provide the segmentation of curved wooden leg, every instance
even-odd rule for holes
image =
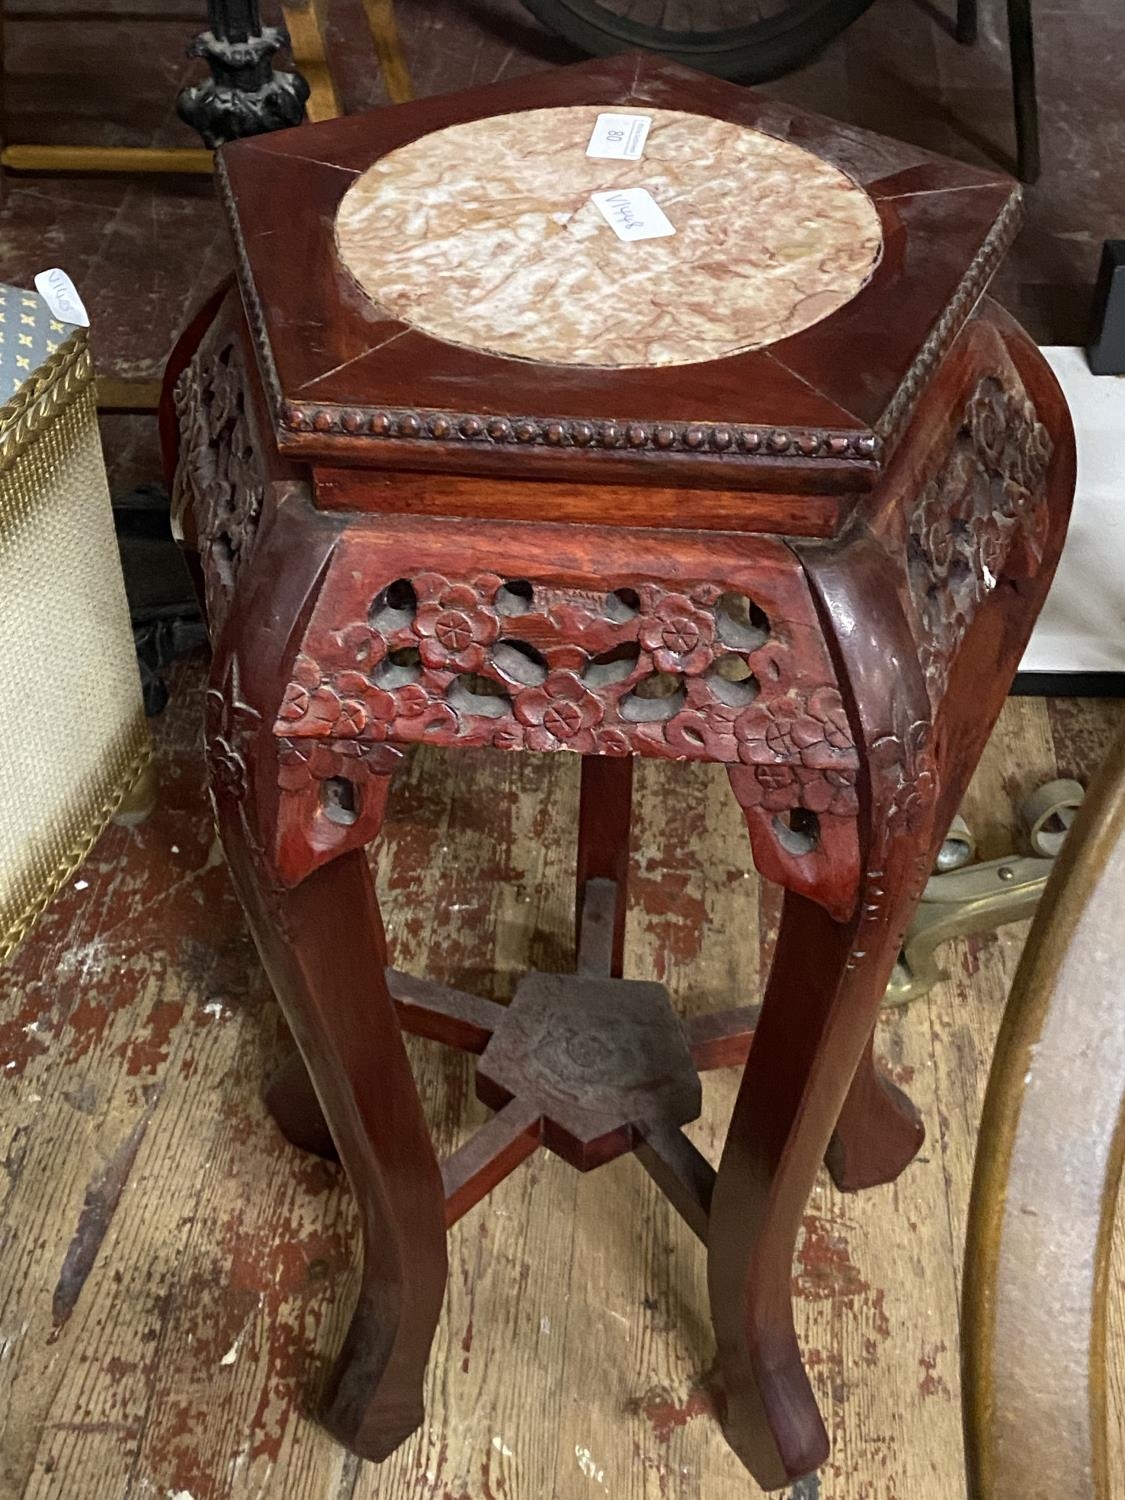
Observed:
[[[832,615],[853,625],[853,634],[840,640],[848,675],[861,781],[858,839],[865,860],[848,918],[841,921],[815,900],[816,885],[799,871],[785,900],[774,962],[715,1183],[708,1235],[709,1287],[726,1403],[725,1426],[730,1443],[763,1488],[781,1487],[815,1470],[829,1454],[828,1439],[799,1353],[791,1299],[792,1264],[802,1215],[819,1166],[843,1113],[842,1141],[857,1152],[841,1157],[841,1170],[864,1175],[880,1161],[881,1146],[868,1137],[886,1121],[889,1097],[876,1086],[869,1048],[883,995],[929,866],[936,790],[927,705],[903,617],[897,612],[879,553],[860,543],[846,559],[819,563],[819,588],[839,598]],[[823,817],[811,827],[814,847],[835,847]],[[731,777],[737,795],[747,795],[742,779]],[[897,1157],[903,1129],[894,1125]],[[823,890],[835,890],[830,871]]]
[[[830,1444],[802,1363],[790,1305],[792,1264],[801,1217],[819,1165],[873,1027],[883,989],[896,955],[903,900],[885,906],[882,885],[870,879],[865,893],[871,906],[880,905],[879,928],[860,919],[841,925],[810,899],[789,892],[786,898],[773,968],[719,1169],[712,1201],[708,1246],[711,1302],[726,1400],[725,1428],[729,1441],[763,1488],[779,1487],[815,1470],[827,1457]],[[851,1098],[870,1129],[870,1098],[857,1092]]]
[[[338,1160],[335,1144],[308,1071],[299,1053],[293,1053],[272,1077],[264,1093],[264,1101],[280,1130],[287,1140],[299,1149],[329,1160]]]
[[[422,1380],[444,1293],[447,1265],[442,1181],[384,976],[386,959],[383,929],[364,851],[345,852],[287,891],[261,878],[237,810],[220,797],[220,829],[235,882],[263,960],[298,1046],[359,1205],[363,1242],[363,1273],[358,1303],[331,1381],[325,1423],[336,1436],[362,1456],[378,1461],[390,1453],[422,1422]],[[289,1093],[290,1122],[310,1119],[312,1098]]]
[[[919,1153],[927,1135],[922,1119],[910,1098],[887,1076],[874,1057],[874,1038],[866,1046],[825,1155],[825,1164],[838,1190],[852,1192],[894,1181]]]

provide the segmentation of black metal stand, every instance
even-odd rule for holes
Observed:
[[[1030,184],[1037,181],[1041,172],[1038,107],[1035,72],[1033,19],[1030,0],[1007,0],[1007,14],[1017,146],[1017,174],[1022,182]],[[978,35],[978,0],[958,0],[955,36],[958,42],[968,45],[975,43]]]
[[[1091,323],[1090,341],[1086,350],[1089,367],[1094,375],[1125,375],[1125,240],[1109,240],[1104,243],[1095,294]]]
[[[1017,145],[1017,174],[1022,182],[1030,184],[1038,181],[1041,171],[1038,108],[1035,73],[1033,20],[1030,0],[1008,0],[1008,22]]]
[[[262,27],[257,0],[208,0],[209,30],[199,35],[189,46],[189,55],[205,57],[212,75],[204,84],[183,90],[176,104],[181,118],[199,132],[208,147],[215,148],[230,140],[296,125],[302,120],[310,86],[300,73],[274,72],[271,58],[290,41],[283,27]]]

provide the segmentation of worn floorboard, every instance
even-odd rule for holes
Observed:
[[[170,709],[158,723],[163,795],[151,820],[134,832],[112,829],[0,980],[0,1147],[6,1172],[0,1231],[0,1498],[11,1500],[573,1500],[605,1494],[619,1500],[733,1500],[758,1493],[718,1432],[702,1250],[630,1158],[583,1177],[541,1153],[451,1231],[449,1292],[428,1375],[426,1427],[379,1469],[343,1454],[310,1419],[355,1288],[355,1213],[339,1171],[284,1144],[259,1102],[262,1086],[284,1050],[284,1033],[231,894],[201,790],[197,724],[203,661],[181,668]],[[990,1051],[1024,929],[1011,928],[946,949],[949,981],[880,1025],[880,1052],[923,1109],[931,1137],[920,1159],[895,1186],[844,1198],[822,1177],[810,1202],[794,1267],[801,1340],[835,1446],[829,1465],[792,1500],[954,1500],[964,1492],[957,1361],[960,1254],[976,1125]],[[569,963],[577,767],[568,757],[458,756],[429,751],[408,757],[376,863],[394,957],[400,965],[506,1001],[523,970]],[[666,981],[684,1013],[753,999],[774,938],[778,900],[753,874],[745,832],[720,771],[644,763],[637,775],[627,972]],[[987,857],[1013,848],[1018,797],[1059,771],[1088,778],[1125,711],[1116,703],[1018,699],[1007,706],[964,809]],[[414,1040],[410,1047],[439,1149],[450,1150],[483,1118],[466,1058]],[[702,1151],[716,1157],[737,1080],[730,1071],[707,1075],[704,1113],[690,1131]],[[1115,1258],[1112,1333],[1125,1349],[1125,1233]],[[1117,1431],[1125,1406],[1125,1357],[1110,1372]]]

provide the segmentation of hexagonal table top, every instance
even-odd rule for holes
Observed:
[[[737,123],[678,111],[631,108],[610,117],[648,127],[639,160],[588,155],[587,147],[604,116],[597,106],[570,106],[486,117],[433,132],[379,159],[347,189],[335,219],[339,258],[371,300],[427,335],[488,352],[563,365],[642,366],[695,363],[770,344],[820,322],[857,294],[876,265],[883,241],[879,215],[869,196],[841,170],[800,147]],[[648,194],[664,213],[663,233],[643,240],[623,239],[599,207],[598,192],[627,214],[635,189]]]
[[[648,56],[635,53],[249,139],[222,148],[218,174],[238,252],[241,289],[279,448],[299,459],[367,468],[848,496],[876,483],[921,393],[965,324],[1019,225],[1019,189],[1008,176],[946,160]],[[675,231],[621,240],[594,196],[642,190]],[[650,119],[639,160],[589,158],[585,145],[601,112]],[[630,197],[618,225],[660,229],[659,220]]]

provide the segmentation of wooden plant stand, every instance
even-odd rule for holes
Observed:
[[[1019,221],[1013,182],[828,122],[672,65],[630,56],[237,143],[219,153],[219,177],[238,251],[240,291],[218,295],[183,338],[168,371],[166,423],[179,526],[200,559],[214,646],[206,745],[218,821],[234,881],[300,1054],[268,1096],[291,1140],[340,1155],[359,1203],[364,1255],[361,1291],[327,1404],[326,1424],[358,1454],[382,1459],[422,1422],[422,1377],[444,1293],[447,1227],[540,1144],[585,1170],[633,1150],[705,1243],[729,1441],[763,1486],[781,1486],[821,1465],[829,1447],[794,1336],[790,1284],[796,1235],[820,1160],[847,1190],[893,1180],[924,1137],[916,1111],[873,1063],[872,1037],[879,1005],[924,884],[1003,700],[1058,560],[1074,481],[1073,437],[1062,396],[1036,348],[983,292]],[[379,835],[395,764],[416,744],[581,754],[577,974],[525,976],[508,1008],[389,970],[365,846]],[[632,756],[724,765],[761,873],[787,888],[780,935],[756,1030],[746,1008],[682,1026],[662,985],[621,978]],[[478,1090],[496,1116],[445,1164],[437,1162],[401,1039],[403,1029],[479,1053]],[[698,1069],[745,1061],[743,1082],[717,1172],[681,1131],[699,1110]],[[590,194],[650,189],[676,235],[620,242]],[[599,112],[645,113],[653,124],[640,161],[590,159],[584,149]]]

